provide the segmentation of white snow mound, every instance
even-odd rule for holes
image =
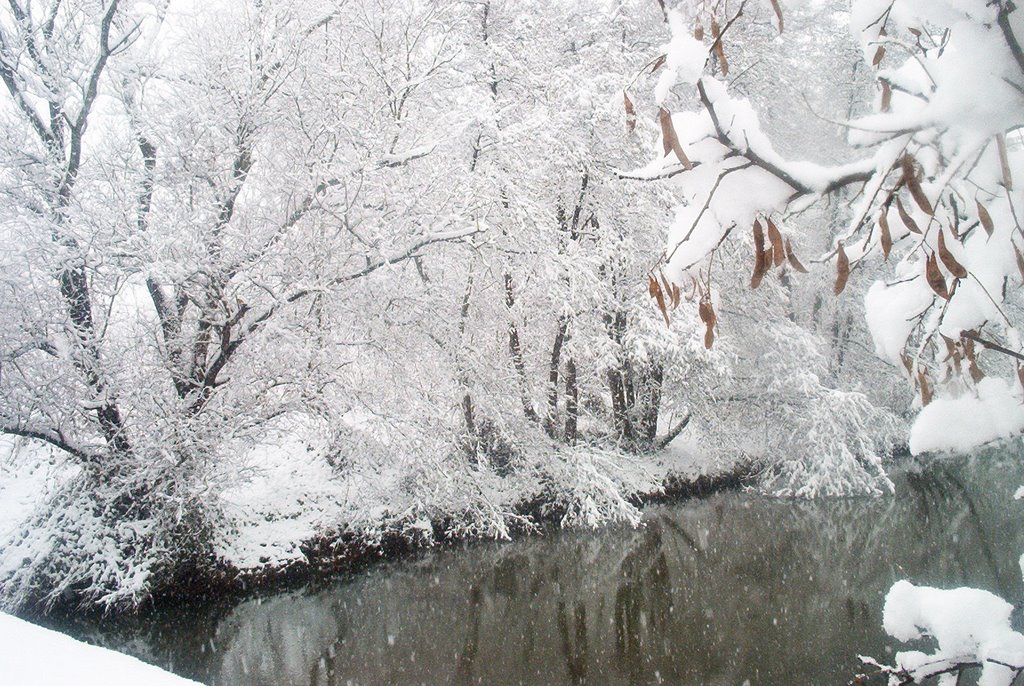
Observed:
[[[84,643],[65,635],[0,612],[0,679],[7,686],[200,686],[197,682],[185,679],[126,655]]]
[[[920,651],[899,652],[896,656],[897,665],[914,677],[916,683],[958,664],[982,663],[982,672],[977,683],[981,686],[1010,686],[1015,675],[1014,668],[1024,667],[1024,635],[1010,629],[1010,617],[1013,607],[1003,599],[987,591],[966,587],[948,590],[919,586],[902,579],[892,586],[886,597],[883,613],[883,624],[887,633],[901,641],[911,641],[931,636],[939,646],[932,656]]]

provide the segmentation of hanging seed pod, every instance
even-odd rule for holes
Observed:
[[[692,164],[685,153],[680,143],[672,121],[671,113],[663,107],[659,111],[659,119],[661,127],[663,139],[663,151],[666,156],[671,152],[675,153],[678,159],[688,171],[692,169]]]
[[[920,235],[922,232],[918,225],[910,215],[898,197],[896,199],[897,210],[901,220],[905,226],[910,232]]]
[[[767,218],[768,232],[768,237],[772,247],[773,262],[775,267],[781,266],[786,257],[783,241],[781,233],[771,218]]]
[[[671,298],[672,287],[663,270],[659,272],[660,281],[667,298]]]
[[[633,132],[636,127],[637,117],[634,105],[627,93],[623,90],[623,97],[626,120],[626,124],[628,132]]]
[[[893,241],[887,218],[887,213],[884,207],[880,214],[878,222],[880,229],[880,243],[883,254],[885,260],[887,260],[891,251],[893,245]]]
[[[907,373],[908,377],[912,377],[913,373],[913,362],[905,350],[900,353],[900,359]]]
[[[976,200],[977,211],[981,225],[982,225],[988,237],[991,237],[994,231],[994,224],[990,214],[985,206],[981,202]]]
[[[850,263],[842,243],[839,243],[837,254],[837,276],[834,287],[834,294],[838,296],[845,289],[850,273]]]
[[[916,164],[913,157],[908,154],[901,157],[901,163],[903,174],[903,179],[915,202],[927,215],[934,215],[934,210],[918,180],[916,170]]]
[[[808,271],[796,256],[792,248],[789,237],[785,241],[785,252],[790,265],[795,271],[802,273],[808,273]]]
[[[667,306],[664,294],[659,284],[655,297],[658,307],[663,316],[666,326],[670,326],[670,320]]]
[[[1024,280],[1024,256],[1018,248],[1014,245],[1015,257],[1018,270]]]
[[[1005,135],[1001,133],[996,135],[997,148],[1000,161],[1003,180],[1003,183],[1007,191],[1013,190],[1013,181],[1009,163]]]
[[[768,263],[764,248],[765,243],[763,230],[759,221],[755,220],[753,226],[753,233],[755,252],[755,264],[750,285],[752,289],[757,289],[761,283],[768,267]]]
[[[946,347],[947,353],[946,360],[952,358],[956,353],[956,342],[943,334],[940,335]]]
[[[721,29],[714,17],[711,18],[711,30],[714,41],[714,51],[718,59],[720,69],[723,76],[728,76],[729,65],[724,52],[723,43],[721,39]]]
[[[975,383],[979,383],[984,378],[984,374],[980,369],[977,362],[977,356],[975,350],[975,342],[971,339],[962,336],[961,341],[961,345],[964,351],[964,356],[968,363],[969,372],[972,379]]]
[[[938,250],[939,256],[943,264],[950,273],[955,277],[959,279],[967,278],[968,274],[967,270],[956,259],[948,249],[944,237],[944,232],[940,229],[938,233]]]
[[[937,295],[948,301],[950,297],[946,282],[938,266],[935,254],[930,254],[926,263],[926,277],[928,284]]]
[[[882,60],[885,54],[885,50],[884,46],[878,46],[875,52],[871,63],[873,67],[877,68]]]
[[[778,22],[780,36],[783,32],[784,28],[784,21],[781,7],[778,0],[770,0],[773,9],[776,15]]]
[[[922,403],[922,406],[927,406],[932,400],[932,392],[926,375],[923,369],[919,369],[917,377],[920,390],[920,394]]]
[[[714,328],[717,322],[717,317],[714,311],[713,306],[709,298],[703,297],[699,305],[699,315],[706,328],[704,339],[704,344],[706,349],[710,349],[714,341]]]

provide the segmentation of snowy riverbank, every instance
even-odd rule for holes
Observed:
[[[388,457],[342,468],[330,463],[329,445],[277,434],[268,444],[223,459],[237,477],[229,484],[219,484],[205,506],[207,551],[184,573],[166,573],[179,562],[175,548],[146,536],[158,527],[151,518],[119,523],[114,533],[86,513],[70,519],[53,510],[53,503],[75,489],[80,469],[55,450],[8,442],[0,448],[0,579],[20,579],[22,595],[10,584],[0,596],[0,606],[9,611],[44,604],[80,604],[115,610],[136,607],[149,598],[187,592],[225,592],[348,569],[417,547],[464,539],[507,539],[550,522],[562,527],[595,527],[615,522],[638,523],[643,502],[705,493],[737,486],[750,465],[721,462],[705,455],[693,444],[680,440],[659,453],[641,456],[582,449],[522,455],[516,467],[498,471],[493,465],[466,466],[465,461],[436,459],[433,473]],[[81,574],[56,573],[60,551],[69,545],[83,556]],[[50,596],[38,598],[34,578],[49,578]],[[124,550],[124,541],[150,541]],[[97,560],[103,577],[96,582]]]

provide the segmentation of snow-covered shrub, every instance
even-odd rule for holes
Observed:
[[[23,517],[7,534],[0,557],[0,606],[12,610],[36,605],[44,609],[56,603],[90,605],[109,610],[122,610],[137,607],[157,589],[166,589],[174,582],[188,578],[196,570],[207,570],[211,562],[210,523],[216,519],[208,510],[205,494],[188,473],[172,466],[141,470],[122,465],[121,469],[111,469],[100,478],[66,462],[56,466],[56,478],[43,486],[47,488],[31,510],[19,512]]]
[[[541,500],[543,513],[556,515],[562,527],[596,527],[607,523],[622,522],[637,525],[642,517],[636,502],[637,496],[659,492],[662,486],[661,479],[635,460],[621,453],[592,448],[583,447],[576,449],[565,449],[543,453],[534,466],[540,490],[538,496]]]
[[[772,446],[775,454],[762,475],[761,486],[768,492],[782,496],[813,497],[822,496],[875,495],[894,491],[882,462],[905,438],[902,422],[890,412],[875,406],[861,393],[822,388],[798,409],[784,408],[785,424],[791,432],[786,439]]]

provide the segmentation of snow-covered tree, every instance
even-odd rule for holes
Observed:
[[[259,3],[203,9],[202,25],[181,8],[110,2],[10,3],[0,16],[0,67],[6,89],[3,193],[10,209],[3,220],[5,285],[0,430],[61,448],[81,475],[62,484],[26,539],[39,538],[39,531],[61,531],[6,579],[11,596],[55,598],[67,588],[108,604],[137,601],[152,577],[170,578],[205,559],[220,488],[238,477],[238,464],[224,461],[224,449],[255,443],[272,420],[292,413],[309,414],[321,406],[324,386],[343,382],[347,356],[328,353],[348,332],[327,333],[335,299],[360,309],[373,300],[375,286],[360,286],[432,244],[458,240],[478,231],[455,214],[427,217],[404,208],[414,194],[390,194],[405,168],[432,150],[398,135],[417,88],[440,73],[451,59],[444,20],[412,14],[434,30],[427,44],[376,42],[375,21],[363,8]],[[404,65],[406,84],[397,96],[386,78],[374,79],[373,64],[388,60]],[[338,74],[328,62],[345,65],[354,51],[373,63]],[[392,118],[380,118],[379,107],[392,107]]]

